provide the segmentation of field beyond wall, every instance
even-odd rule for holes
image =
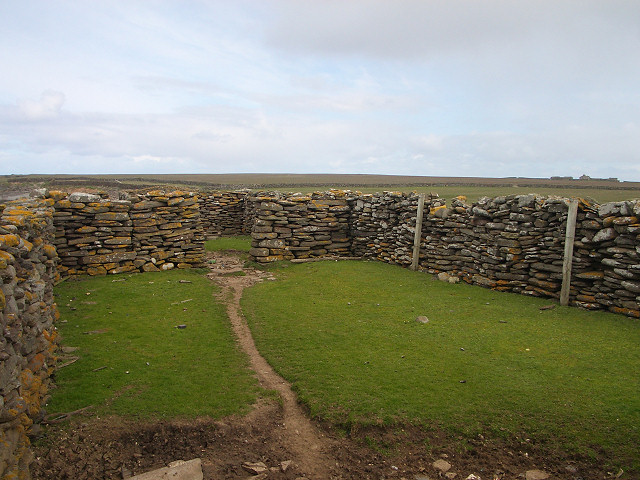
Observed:
[[[569,197],[593,198],[599,203],[628,200],[640,197],[640,182],[623,182],[600,179],[587,180],[548,178],[521,178],[436,177],[422,176],[340,174],[183,174],[147,175],[7,175],[0,177],[0,200],[16,192],[28,193],[32,188],[41,187],[70,191],[89,188],[115,191],[123,189],[157,187],[196,190],[222,190],[237,189],[299,191],[304,193],[334,189],[349,189],[370,193],[388,190],[423,193],[436,193],[442,198],[450,199],[459,195],[465,195],[471,203],[484,196],[493,197],[501,195],[536,193],[542,195],[555,195]]]

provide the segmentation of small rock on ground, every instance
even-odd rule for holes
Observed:
[[[452,465],[448,462],[447,461],[442,459],[437,459],[432,465],[434,468],[444,473],[448,472],[451,469]]]
[[[545,480],[549,478],[549,474],[541,470],[536,469],[534,470],[529,470],[525,472],[525,479],[528,480]]]

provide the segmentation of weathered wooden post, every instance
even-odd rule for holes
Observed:
[[[578,199],[572,199],[569,204],[568,216],[567,221],[565,240],[565,244],[563,264],[563,277],[560,298],[560,305],[565,306],[569,305],[569,297],[571,278],[572,262],[575,233],[578,204]]]
[[[425,193],[419,194],[417,211],[416,216],[416,224],[415,228],[412,261],[410,268],[412,270],[417,270],[419,262],[419,257],[422,231],[423,215],[424,209]]]

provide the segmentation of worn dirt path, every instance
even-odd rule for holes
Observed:
[[[332,440],[321,432],[308,418],[298,403],[297,398],[288,382],[275,372],[257,350],[249,328],[241,310],[240,301],[244,289],[266,279],[271,279],[270,275],[258,270],[243,268],[241,260],[236,255],[225,253],[214,253],[210,258],[216,262],[210,264],[211,271],[209,275],[221,288],[220,299],[226,304],[228,316],[239,344],[250,360],[250,364],[263,388],[277,391],[282,400],[284,422],[279,432],[274,432],[285,448],[291,452],[291,458],[308,479],[331,479],[337,462],[329,453],[334,446]]]

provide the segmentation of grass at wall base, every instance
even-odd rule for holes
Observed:
[[[413,424],[444,429],[464,447],[464,440],[481,434],[488,438],[523,439],[549,451],[595,459],[631,473],[640,474],[640,324],[635,320],[603,312],[589,312],[567,307],[539,310],[551,301],[495,292],[465,284],[449,285],[428,275],[377,262],[327,262],[294,265],[283,263],[270,266],[279,281],[260,284],[245,292],[243,307],[260,351],[282,376],[291,382],[312,416],[350,429],[373,424],[398,425]],[[426,324],[416,322],[417,315],[430,319]]]

